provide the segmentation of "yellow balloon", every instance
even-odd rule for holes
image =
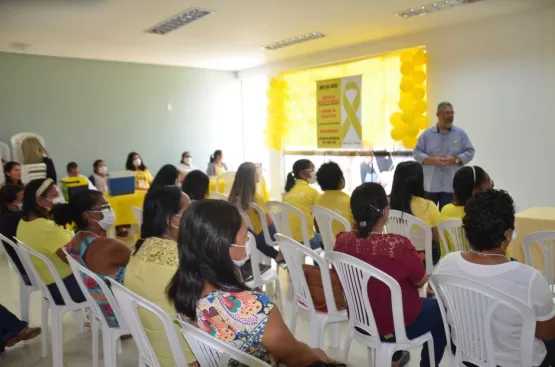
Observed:
[[[412,79],[414,83],[414,84],[418,85],[423,83],[426,79],[427,76],[425,72],[421,70],[416,70],[412,72]]]
[[[427,128],[429,124],[428,122],[428,118],[425,116],[419,115],[421,116],[416,116],[414,121],[413,124],[416,125],[419,129],[423,129]]]
[[[413,61],[413,52],[409,50],[401,53],[400,58],[401,62],[406,63],[412,63]]]
[[[413,112],[414,110],[414,101],[411,99],[401,98],[398,105],[403,112]]]
[[[404,123],[402,119],[403,114],[400,112],[395,112],[397,113],[393,113],[390,118],[391,125],[395,127],[401,127],[405,124]]]
[[[403,77],[400,84],[400,90],[405,93],[410,93],[413,89],[413,83],[411,79]]]
[[[427,63],[427,54],[422,50],[418,50],[414,55],[412,61],[415,65],[423,65]]]
[[[416,136],[405,136],[403,139],[403,146],[408,149],[414,149],[417,143],[417,139]]]
[[[397,127],[393,129],[392,128],[391,135],[392,139],[396,141],[400,141],[403,140],[404,136],[404,133],[402,129]]]
[[[414,113],[418,115],[418,114],[422,114],[426,112],[427,110],[427,103],[424,101],[416,101],[414,105]]]
[[[416,136],[418,133],[419,129],[416,125],[412,124],[408,125],[405,125],[404,128],[404,132],[405,136]]]
[[[275,77],[273,77],[270,79],[270,83],[269,83],[271,88],[277,88],[279,84],[279,79]]]
[[[414,121],[415,117],[416,116],[412,113],[410,112],[406,112],[404,113],[403,114],[402,119],[405,123],[405,124],[409,125]]]
[[[416,87],[412,89],[412,94],[411,94],[414,99],[418,101],[423,99],[425,95],[425,89],[422,87]]]
[[[401,65],[400,70],[401,74],[405,76],[409,76],[413,73],[414,69],[414,65],[413,64],[409,62],[407,63],[403,62]]]

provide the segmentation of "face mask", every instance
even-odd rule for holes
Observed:
[[[187,157],[183,159],[183,163],[186,165],[190,166],[192,163],[192,158],[188,157]]]
[[[65,204],[66,202],[64,197],[60,195],[60,196],[57,197],[52,200],[50,200],[54,205],[61,204]]]
[[[107,209],[102,209],[100,212],[101,213],[103,214],[103,219],[96,221],[102,229],[106,231],[108,229],[115,223],[115,214],[113,210],[109,208],[105,208]],[[93,211],[95,212],[99,212],[99,211]]]
[[[133,161],[133,165],[136,167],[142,166],[141,165],[141,159],[136,159]]]
[[[310,177],[308,181],[308,182],[312,184],[316,182],[316,172],[314,171],[310,171]]]
[[[105,175],[107,172],[107,167],[105,166],[101,166],[103,167],[99,167],[98,170],[99,173]]]
[[[249,247],[250,239],[250,235],[249,238],[244,246],[233,244],[230,246],[235,247],[244,247],[245,249],[245,256],[243,259],[239,260],[232,260],[237,267],[241,267],[249,260],[250,256],[250,245]]]
[[[516,240],[518,236],[516,231],[513,231],[512,236],[512,241],[515,241]]]

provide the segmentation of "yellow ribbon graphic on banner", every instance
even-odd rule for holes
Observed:
[[[356,112],[360,107],[361,99],[360,94],[360,90],[358,84],[354,82],[349,82],[345,87],[343,98],[343,105],[347,116],[341,128],[341,139],[344,140],[349,129],[352,124],[359,139],[362,135],[362,130],[360,122],[357,116]],[[350,90],[355,90],[356,94],[352,104],[349,100],[346,92]]]

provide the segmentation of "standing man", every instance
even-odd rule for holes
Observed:
[[[453,179],[454,175],[459,168],[467,164],[474,158],[475,150],[466,133],[461,129],[453,126],[454,112],[452,104],[448,102],[441,102],[437,108],[437,112],[438,124],[424,131],[418,140],[417,145],[414,150],[414,156],[415,160],[422,164],[424,169],[424,186],[429,199],[439,205],[440,211],[443,206],[453,201]]]

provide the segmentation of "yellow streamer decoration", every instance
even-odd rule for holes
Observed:
[[[359,86],[354,82],[350,82],[345,86],[345,90],[343,96],[343,104],[345,111],[347,115],[345,120],[341,128],[341,136],[344,140],[351,125],[352,124],[358,136],[362,138],[362,128],[359,120],[356,114],[356,110],[360,107],[361,100]],[[355,89],[356,94],[352,104],[350,102],[347,96],[347,91]]]

